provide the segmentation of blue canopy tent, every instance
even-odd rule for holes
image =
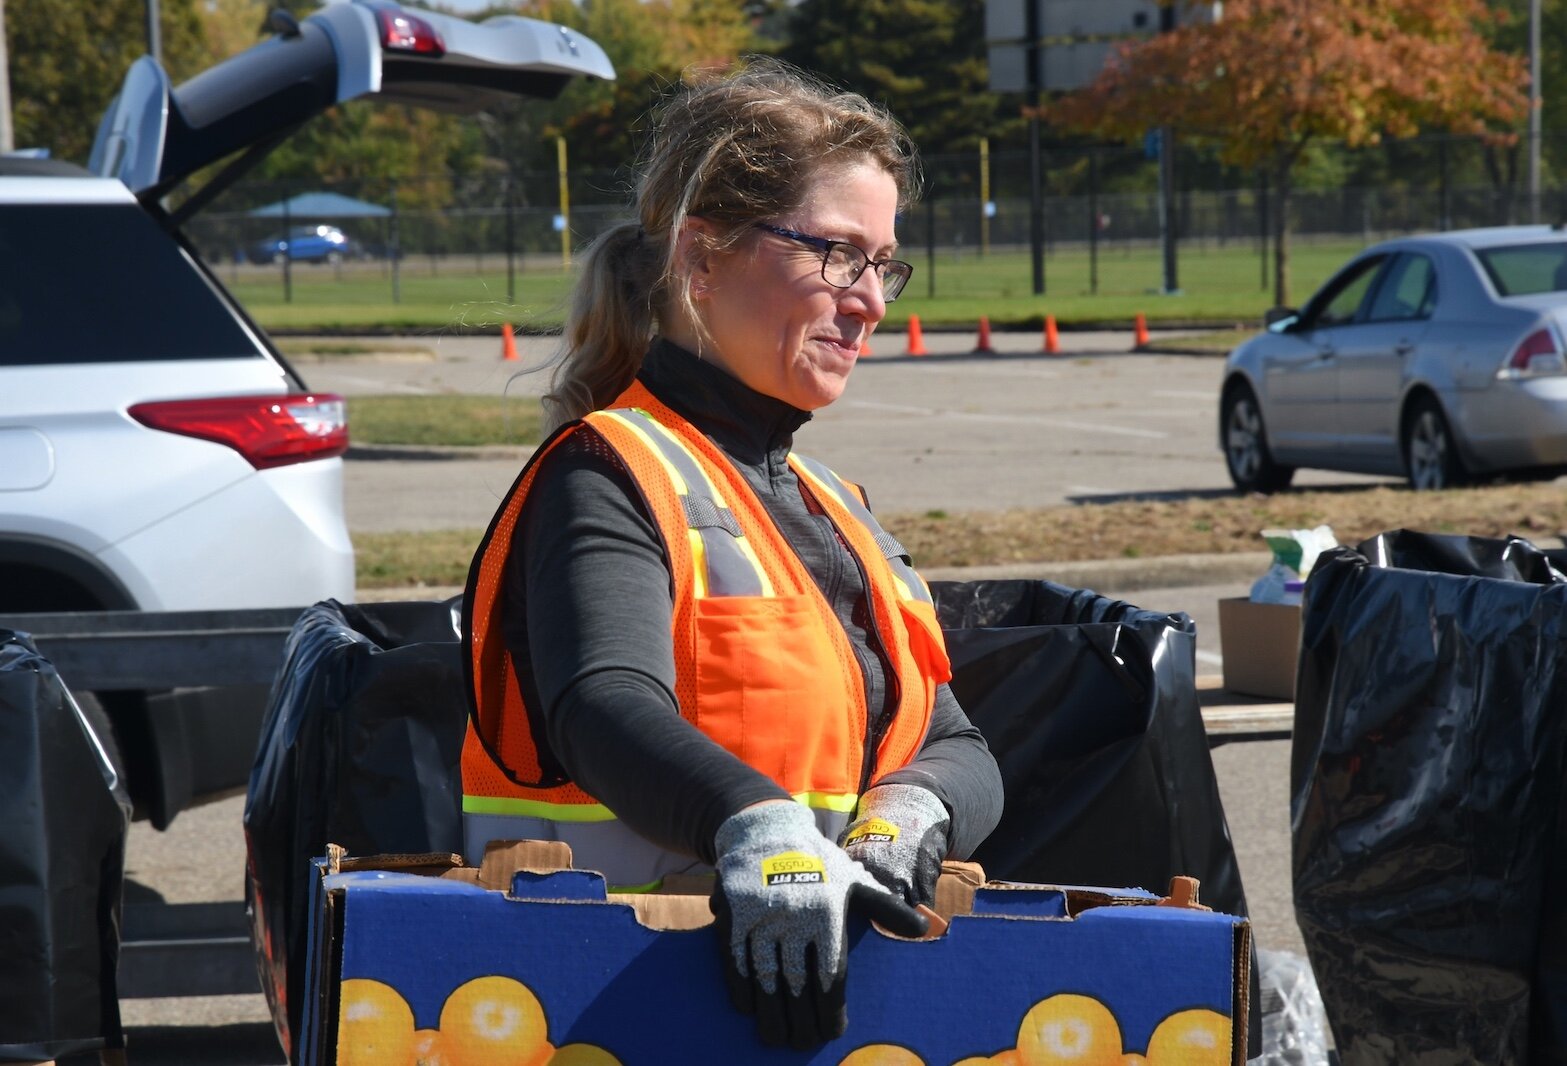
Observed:
[[[391,220],[387,251],[391,263],[393,302],[400,302],[396,214],[395,209],[333,192],[317,191],[297,194],[284,200],[252,209],[247,213],[250,217],[283,219],[286,230],[293,219],[387,218]],[[286,303],[291,302],[292,294],[290,254],[281,256]]]
[[[342,218],[387,217],[393,214],[392,210],[381,205],[331,192],[309,192],[296,195],[285,200],[253,209],[247,213],[252,217],[277,218]]]

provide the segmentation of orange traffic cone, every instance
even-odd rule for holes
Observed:
[[[1150,338],[1144,314],[1138,311],[1134,319],[1134,349],[1139,349],[1148,345]]]
[[[922,356],[930,354],[923,341],[921,322],[917,315],[910,314],[907,329],[907,349],[906,354],[912,356]]]
[[[981,316],[979,320],[978,337],[976,346],[973,350],[973,354],[995,354],[991,341],[991,331],[987,316]]]
[[[517,361],[519,358],[516,346],[512,326],[508,323],[503,323],[502,330],[502,355],[503,361]]]
[[[870,342],[870,335],[868,332],[863,338],[859,350],[859,356],[863,357],[872,355],[873,353]]]
[[[1057,323],[1053,315],[1046,315],[1044,329],[1044,352],[1052,355],[1059,354],[1060,348]]]

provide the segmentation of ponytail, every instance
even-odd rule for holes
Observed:
[[[608,404],[633,381],[653,334],[657,301],[661,299],[660,277],[663,266],[639,224],[634,220],[617,224],[596,238],[583,254],[564,329],[562,354],[552,376],[550,390],[543,398],[546,432]]]

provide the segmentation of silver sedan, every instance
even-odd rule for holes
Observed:
[[[1368,248],[1337,273],[1301,310],[1275,308],[1266,331],[1237,347],[1228,357],[1221,394],[1219,437],[1232,481],[1240,491],[1272,492],[1287,487],[1298,466],[1407,477],[1415,489],[1435,489],[1499,475],[1529,478],[1553,477],[1567,469],[1567,232],[1554,226],[1518,226],[1460,231],[1387,241]]]

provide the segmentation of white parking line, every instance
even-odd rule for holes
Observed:
[[[906,405],[891,404],[873,401],[847,401],[850,406],[891,412],[985,423],[1031,425],[1145,439],[1166,439],[1171,435],[1162,431],[1121,427],[1097,422],[1091,423],[1031,415],[1011,415],[975,412],[963,412]]]
[[[1222,666],[1223,659],[1221,654],[1198,649],[1195,653],[1196,660],[1212,665]]]

